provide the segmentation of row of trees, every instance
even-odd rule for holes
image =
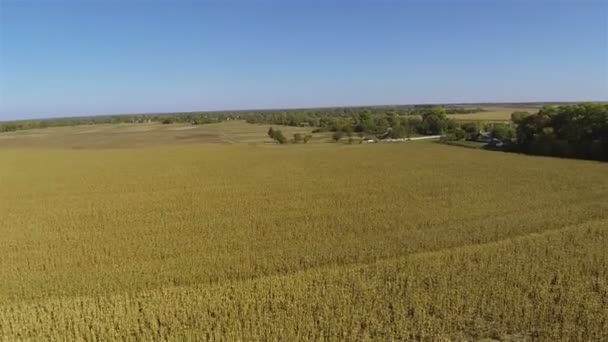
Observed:
[[[529,115],[522,115],[514,113],[513,118],[514,122],[517,126],[517,147],[519,151],[532,154],[608,161],[608,104],[591,103],[584,104],[543,107],[537,114]]]
[[[315,133],[324,131],[335,132],[334,136],[371,135],[389,138],[401,138],[416,135],[429,135],[442,134],[449,128],[456,124],[447,119],[445,107],[438,107],[421,108],[410,111],[408,115],[401,115],[394,111],[376,112],[369,109],[363,109],[359,111],[353,111],[346,115],[332,115],[315,112],[308,113],[298,112],[290,113],[286,112],[274,113],[259,113],[243,116],[248,123],[263,123],[304,127],[312,126],[317,127],[313,132]]]
[[[274,111],[259,111],[239,113],[239,117],[250,123],[261,124],[268,124],[294,126],[307,127],[305,126],[320,127],[327,131],[336,131],[350,123],[352,125],[360,116],[378,118],[387,117],[400,117],[414,115],[418,115],[434,107],[432,106],[379,106],[377,107],[342,107],[310,109],[298,109]],[[452,108],[446,108],[447,112]],[[470,110],[478,110],[476,109],[467,109]],[[454,109],[458,111],[462,109]]]
[[[280,130],[276,130],[272,127],[270,127],[267,133],[269,137],[275,141],[280,144],[285,144],[289,142],[289,141]],[[307,143],[312,137],[312,135],[305,135],[301,133],[295,133],[291,142],[296,143]]]
[[[608,103],[584,103],[583,104],[550,106],[543,106],[535,115],[525,111],[517,111],[511,114],[511,123],[493,123],[483,125],[479,123],[465,123],[453,129],[448,129],[444,140],[476,140],[481,131],[487,132],[490,138],[499,140],[504,145],[506,150],[530,154],[572,158],[599,160],[608,161]]]
[[[484,108],[478,107],[471,108],[467,107],[447,107],[446,110],[447,114],[469,114],[481,112],[485,112],[486,111]]]
[[[393,111],[377,112],[364,108],[359,111],[353,111],[346,115],[329,116],[314,112],[309,113],[297,112],[258,113],[253,116],[246,116],[246,120],[251,123],[268,122],[277,124],[297,126],[317,126],[313,133],[325,131],[333,132],[332,139],[337,142],[344,138],[348,138],[349,142],[353,141],[355,136],[360,139],[371,136],[378,139],[393,139],[410,137],[416,135],[447,135],[450,140],[475,140],[482,129],[490,130],[495,137],[502,139],[512,138],[516,135],[513,126],[505,124],[495,124],[483,125],[477,122],[463,123],[447,118],[448,109],[440,106],[425,106],[412,109],[405,115],[400,115]],[[269,136],[279,143],[288,140],[283,137],[275,137],[269,132]]]
[[[134,123],[138,123],[159,122],[164,124],[179,123],[202,124],[220,122],[230,118],[234,117],[234,114],[221,112],[204,112],[202,113],[186,113],[164,114],[146,114],[124,115],[102,116],[80,117],[61,118],[30,120],[23,120],[7,122],[0,122],[0,133],[5,132],[52,127],[103,124]]]
[[[511,123],[506,123],[496,122],[486,123],[478,121],[461,123],[457,122],[449,122],[450,126],[443,140],[452,141],[465,140],[478,141],[483,131],[491,138],[500,140],[504,142],[509,142],[517,136],[515,126]]]

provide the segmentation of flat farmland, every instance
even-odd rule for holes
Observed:
[[[608,342],[608,102],[605,78],[608,1],[222,1],[0,0],[0,342],[293,342],[597,342]]]
[[[193,144],[229,144],[240,143],[249,144],[272,143],[268,138],[267,131],[271,125],[255,125],[236,120],[218,123],[201,125],[181,124],[142,123],[105,124],[57,127],[27,130],[0,134],[0,148],[61,148],[84,149],[135,148],[150,146],[159,146]],[[294,133],[311,134],[314,136],[309,143],[325,142],[330,139],[328,133],[310,133],[315,127],[295,127],[274,125],[274,129],[281,129],[287,138],[292,138]]]
[[[608,320],[608,167],[605,163],[537,157],[460,148],[427,142],[360,145],[328,144],[274,145],[264,138],[267,127],[232,123],[170,132],[211,131],[228,143],[160,143],[150,136],[147,145],[74,149],[72,144],[0,148],[0,205],[2,216],[0,223],[0,340],[401,340],[606,340]],[[25,137],[14,140],[46,139]]]
[[[535,113],[540,109],[535,107],[485,107],[483,112],[474,113],[468,114],[449,114],[448,117],[449,118],[460,121],[511,121],[511,114],[516,111],[527,111],[531,113]]]

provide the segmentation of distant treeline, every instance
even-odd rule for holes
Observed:
[[[25,120],[6,122],[0,122],[0,132],[9,132],[21,130],[35,129],[51,127],[72,126],[82,125],[105,124],[132,123],[136,123],[159,122],[167,124],[174,123],[181,123],[202,124],[219,122],[223,121],[228,117],[226,113],[206,113],[187,113],[165,114],[146,114],[124,115],[100,116],[59,118],[32,120]]]
[[[265,110],[224,112],[197,112],[154,114],[143,114],[77,117],[14,121],[8,122],[0,122],[0,132],[6,132],[51,127],[102,124],[158,122],[166,124],[177,123],[203,124],[219,122],[229,119],[244,119],[251,123],[258,123],[297,126],[310,126],[319,127],[323,130],[338,131],[344,124],[344,119],[357,117],[361,114],[373,117],[382,117],[390,121],[389,117],[413,115],[420,115],[434,107],[429,105],[405,105],[403,106],[345,107],[306,109],[274,110]],[[457,106],[445,108],[445,114],[460,114],[484,111],[482,108],[469,108]],[[385,130],[387,127],[380,118],[377,127],[369,131]]]
[[[462,113],[460,114],[484,111],[480,108],[454,108],[439,106],[411,106],[407,107],[385,107],[339,108],[328,110],[284,111],[265,113],[249,113],[240,117],[249,123],[258,124],[283,125],[305,127],[316,127],[316,132],[324,131],[331,132],[341,132],[350,137],[354,133],[358,135],[373,135],[379,138],[402,138],[414,135],[429,135],[442,134],[449,130],[457,127],[456,121],[447,119],[447,114]]]
[[[449,107],[447,108],[446,109],[446,113],[449,114],[470,114],[483,112],[488,111],[483,108],[479,107],[470,108],[464,107]]]

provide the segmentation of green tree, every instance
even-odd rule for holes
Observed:
[[[477,135],[479,134],[480,130],[479,124],[475,122],[469,122],[461,125],[461,129],[463,130],[465,134],[465,138],[473,140],[476,139]]]
[[[501,140],[510,139],[514,137],[515,133],[512,126],[508,124],[495,124],[490,127],[490,132],[493,138]]]
[[[423,118],[422,126],[425,134],[433,135],[440,134],[444,132],[446,128],[446,121],[435,115],[431,114]]]
[[[425,134],[431,134],[429,135],[438,134],[442,134],[446,130],[448,122],[445,110],[443,107],[436,106],[428,110],[423,113],[422,123],[422,127]]]
[[[525,111],[516,111],[511,114],[511,119],[513,123],[518,124],[523,121],[523,119],[531,115],[529,112]]]

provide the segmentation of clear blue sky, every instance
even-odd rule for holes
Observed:
[[[180,1],[1,0],[0,120],[23,118],[114,113],[182,111],[228,109],[457,102],[608,100],[608,0],[537,1],[493,0],[481,1],[314,1]]]

